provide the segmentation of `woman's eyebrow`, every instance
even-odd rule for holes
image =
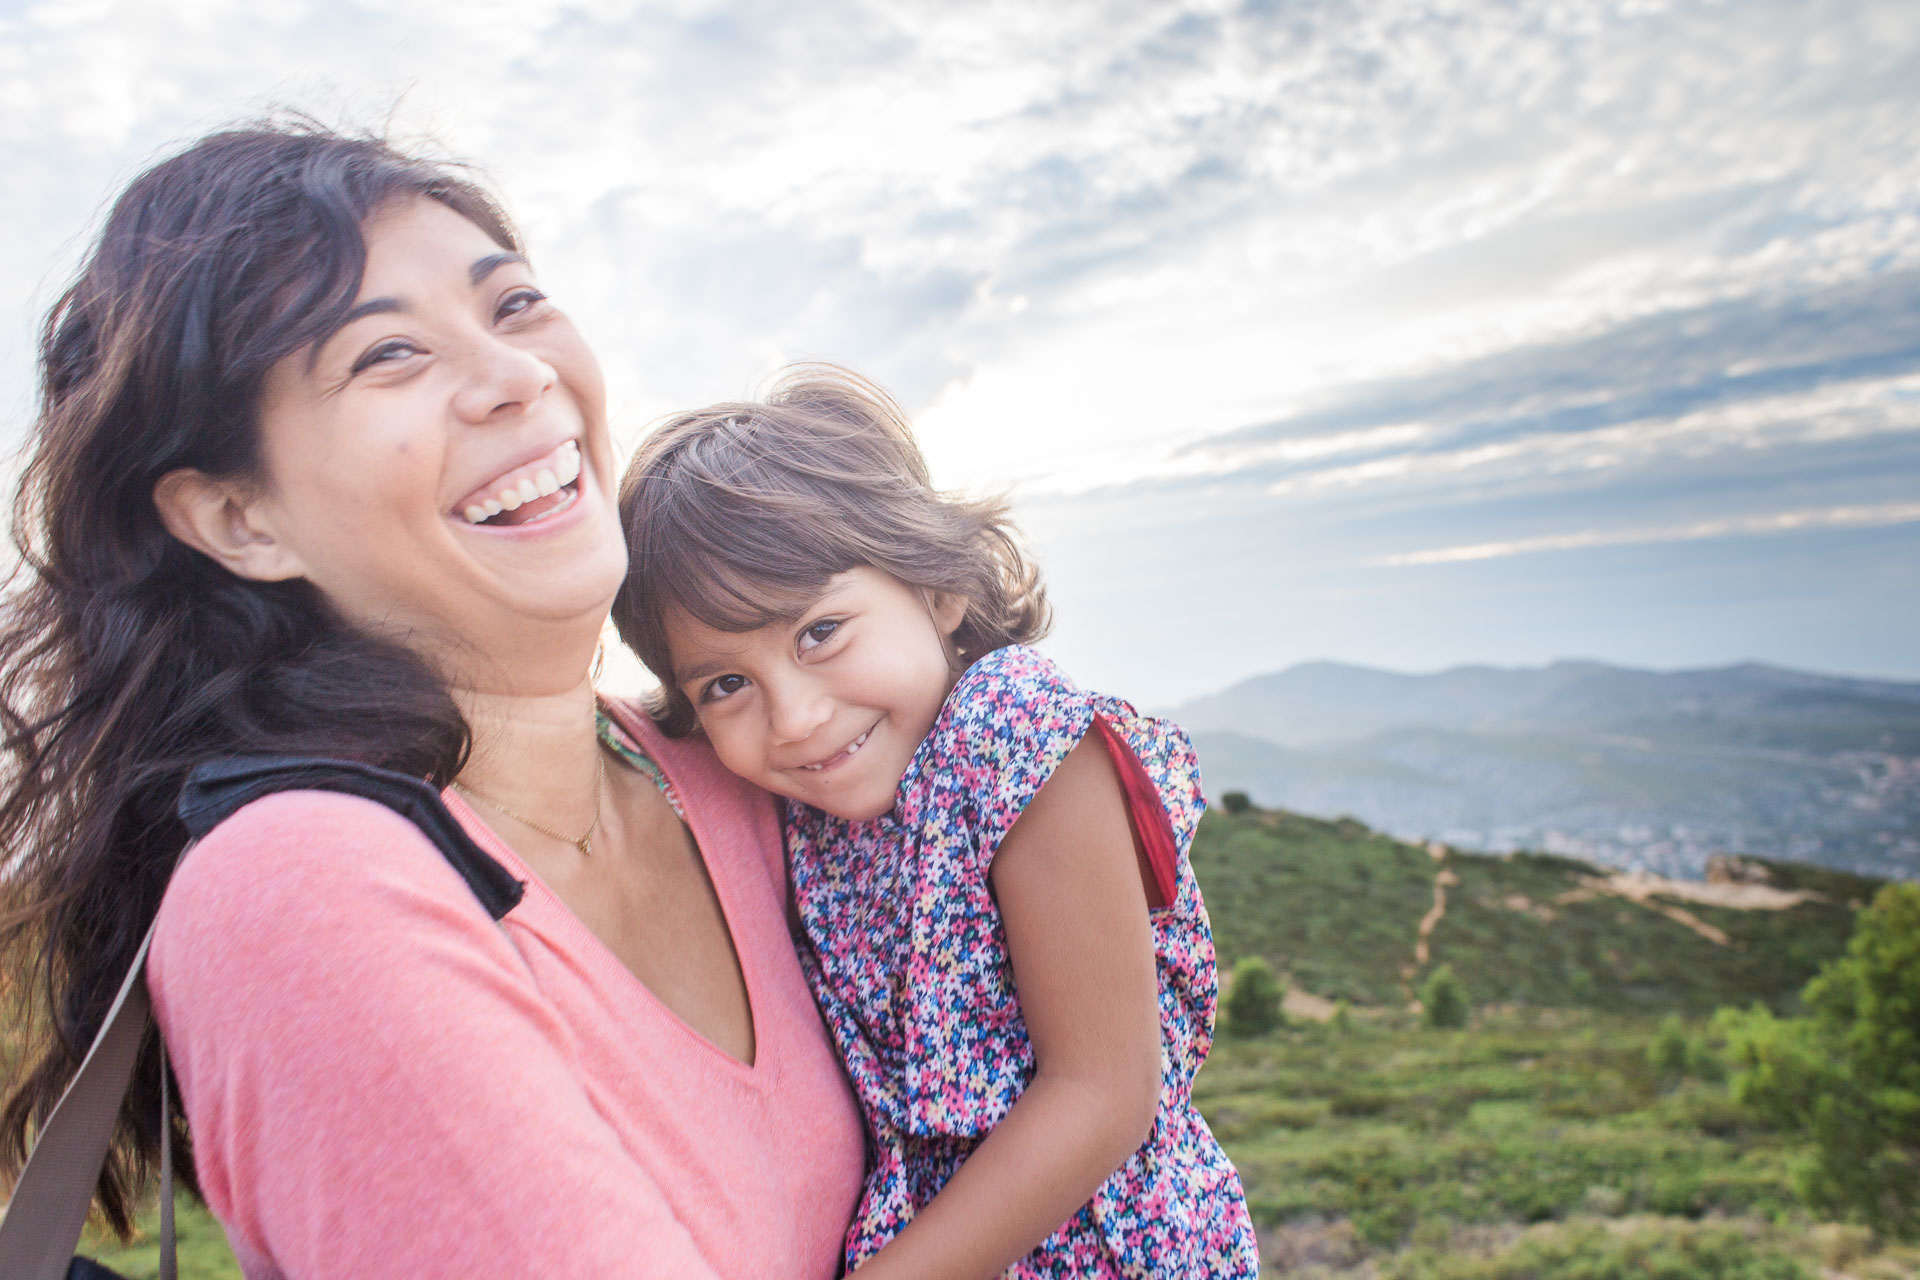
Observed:
[[[476,287],[501,266],[512,264],[527,265],[527,260],[522,254],[515,252],[504,252],[486,256],[474,261],[469,270],[470,283]]]
[[[398,313],[407,309],[399,299],[392,297],[377,297],[359,303],[348,310],[331,330],[314,344],[309,362],[309,370],[317,362],[320,349],[335,335],[358,320],[371,315]],[[528,265],[525,256],[516,252],[505,252],[485,256],[472,263],[469,269],[470,284],[476,287],[502,266],[514,264]]]
[[[399,299],[387,295],[366,300],[355,305],[347,311],[335,325],[313,342],[309,350],[306,369],[310,374],[317,365],[323,349],[341,332],[358,320],[371,315],[397,313],[407,309]]]

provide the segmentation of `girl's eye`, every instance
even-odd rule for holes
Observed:
[[[730,696],[746,686],[747,681],[744,676],[730,674],[715,678],[706,685],[702,691],[702,702],[712,702]]]
[[[378,364],[394,362],[418,353],[420,349],[411,340],[395,339],[379,343],[370,348],[355,361],[350,370],[351,374],[358,374]]]
[[[804,652],[817,648],[832,639],[841,624],[839,620],[830,619],[814,622],[802,631],[799,641],[799,649]]]
[[[496,313],[496,320],[504,320],[531,310],[539,304],[547,300],[547,295],[536,289],[526,288],[517,290],[507,295],[501,302]]]

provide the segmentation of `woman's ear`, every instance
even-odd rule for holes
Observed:
[[[212,477],[196,469],[182,468],[165,473],[155,484],[151,498],[168,533],[238,576],[259,581],[280,581],[304,576],[305,568],[297,555],[276,539],[263,521],[251,487],[237,479]]]

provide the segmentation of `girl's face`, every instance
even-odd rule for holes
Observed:
[[[848,820],[867,820],[891,811],[900,779],[935,720],[956,676],[946,643],[964,617],[964,598],[923,592],[869,566],[840,573],[800,619],[743,633],[716,630],[676,610],[665,624],[676,679],[725,767],[762,787]]]
[[[253,514],[289,556],[283,576],[307,577],[351,621],[425,647],[470,646],[488,654],[493,636],[524,634],[526,620],[580,620],[594,635],[625,570],[625,548],[611,494],[612,467],[601,374],[592,354],[565,315],[538,290],[527,263],[446,206],[424,198],[399,204],[373,218],[365,228],[367,260],[361,292],[347,323],[316,349],[285,358],[268,374],[261,417],[264,481]]]

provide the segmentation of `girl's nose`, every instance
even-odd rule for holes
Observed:
[[[455,408],[462,418],[477,424],[485,423],[499,413],[528,408],[558,381],[553,368],[537,356],[489,334],[477,339],[468,355],[465,383],[457,394]]]
[[[770,728],[775,741],[782,745],[804,741],[832,717],[832,702],[824,693],[808,681],[797,681],[770,693],[767,699]]]

